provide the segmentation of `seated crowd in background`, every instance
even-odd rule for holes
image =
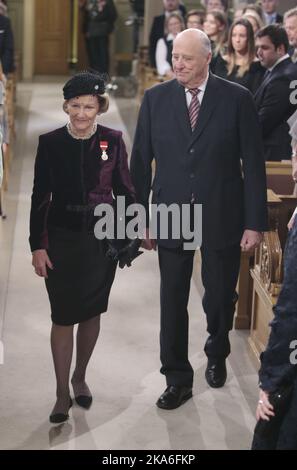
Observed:
[[[254,97],[262,128],[266,160],[276,160],[290,159],[292,152],[290,143],[289,128],[287,121],[294,112],[297,106],[290,101],[290,84],[297,76],[297,7],[291,9],[282,16],[277,10],[279,4],[278,0],[264,0],[238,8],[230,13],[228,0],[207,0],[201,1],[204,9],[192,10],[187,14],[183,3],[177,0],[163,0],[164,14],[154,18],[150,36],[150,62],[152,67],[157,69],[157,74],[167,80],[173,77],[171,62],[172,43],[176,35],[184,28],[183,17],[187,28],[194,28],[203,30],[208,36],[211,42],[212,49],[211,72],[225,79],[239,84],[249,89]]]

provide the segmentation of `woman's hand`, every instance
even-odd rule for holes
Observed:
[[[35,272],[38,276],[42,277],[47,278],[47,267],[48,267],[53,270],[53,266],[49,258],[46,250],[44,249],[38,249],[33,252],[32,257],[32,264],[35,270]]]
[[[270,417],[274,416],[273,407],[270,403],[269,400],[268,393],[260,389],[259,398],[258,404],[256,412],[256,417],[258,421],[260,418],[264,420],[269,421]]]

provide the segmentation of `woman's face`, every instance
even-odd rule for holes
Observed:
[[[66,109],[69,115],[71,126],[73,131],[79,135],[87,134],[91,131],[93,126],[95,122],[96,116],[99,111],[99,104],[97,96],[91,95],[85,95],[69,99],[66,105]]]
[[[219,33],[222,28],[221,29],[220,24],[215,18],[212,14],[207,14],[206,17],[205,21],[203,25],[204,32],[206,33],[209,38],[211,38]]]
[[[188,18],[187,22],[187,26],[188,30],[190,28],[198,29],[202,30],[203,28],[203,26],[200,17],[197,15],[190,15]]]
[[[247,31],[244,25],[238,25],[233,28],[232,35],[232,45],[235,52],[241,53],[243,54],[247,52]]]
[[[172,17],[168,22],[168,32],[174,35],[175,36],[182,31],[182,29],[180,21],[176,18]]]

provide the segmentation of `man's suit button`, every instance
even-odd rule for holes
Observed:
[[[194,173],[190,173],[190,177],[191,179],[195,178],[195,174]]]
[[[195,152],[194,148],[191,148],[189,152],[191,154],[193,154]]]

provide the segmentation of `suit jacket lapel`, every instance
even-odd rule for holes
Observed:
[[[254,95],[254,99],[256,100],[256,103],[262,95],[265,88],[270,81],[273,77],[273,70],[263,81],[258,89]]]
[[[278,64],[271,72],[263,81],[258,89],[254,95],[254,99],[258,102],[264,91],[266,87],[273,78],[277,75],[281,73],[282,69],[286,67],[288,65],[287,64],[292,60],[288,58]]]
[[[192,132],[190,124],[189,116],[186,99],[184,87],[180,85],[177,81],[174,82],[175,92],[175,96],[173,100],[174,110],[176,118],[183,133],[185,137],[185,141],[188,142],[192,135]]]
[[[217,103],[220,98],[220,94],[216,86],[216,78],[210,73],[206,88],[201,106],[199,113],[196,127],[191,137],[190,146],[192,145],[194,141],[198,139],[206,126],[208,121],[215,109]]]

